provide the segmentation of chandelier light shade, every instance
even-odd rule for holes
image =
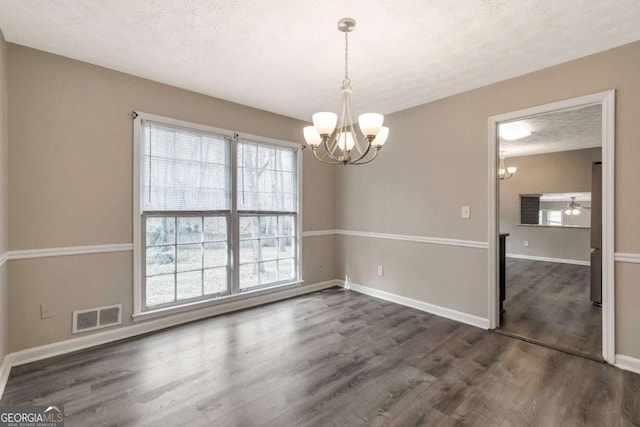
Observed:
[[[508,179],[512,177],[516,172],[518,168],[513,166],[509,167],[505,166],[505,160],[504,151],[500,151],[500,161],[498,171],[499,179],[502,180]]]
[[[576,216],[580,214],[580,209],[581,205],[575,202],[576,197],[571,197],[571,201],[567,206],[564,211],[564,214],[568,216]]]
[[[338,29],[345,34],[345,74],[341,90],[342,94],[342,102],[340,116],[332,112],[319,112],[312,115],[313,126],[306,126],[303,131],[304,137],[315,158],[324,163],[331,164],[366,164],[375,159],[388,138],[389,129],[383,126],[384,115],[376,113],[369,113],[361,114],[358,118],[358,125],[363,137],[359,137],[355,130],[351,110],[351,82],[349,77],[348,58],[348,35],[355,27],[355,20],[351,18],[342,18],[338,23]]]

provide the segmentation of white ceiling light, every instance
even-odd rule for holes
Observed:
[[[354,128],[351,110],[351,101],[350,96],[352,91],[350,83],[348,64],[348,35],[355,27],[355,20],[351,18],[342,18],[338,23],[338,29],[345,34],[345,74],[342,86],[342,102],[340,116],[332,112],[319,112],[312,115],[313,126],[304,127],[304,137],[314,156],[323,163],[332,164],[367,164],[377,157],[379,151],[387,140],[389,129],[383,126],[384,115],[376,113],[367,113],[359,115],[358,124],[364,138],[362,145]]]
[[[570,216],[575,216],[580,214],[580,211],[581,205],[575,202],[576,197],[571,197],[571,201],[566,207],[564,211],[564,214]]]
[[[515,122],[504,123],[499,125],[499,133],[500,137],[506,140],[510,141],[519,139],[527,137],[531,135],[531,133],[524,124],[520,120]]]

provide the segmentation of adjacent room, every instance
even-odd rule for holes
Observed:
[[[189,426],[640,425],[640,176],[637,165],[640,158],[640,4],[636,1],[453,1],[191,1],[3,0],[0,5],[0,426],[37,421],[50,426]]]
[[[500,190],[500,235],[504,245],[505,286],[501,310],[500,329],[548,345],[602,361],[602,268],[601,264],[602,204],[602,113],[600,104],[553,112],[500,125]]]

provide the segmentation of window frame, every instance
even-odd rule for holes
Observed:
[[[282,287],[299,286],[303,283],[302,274],[302,178],[303,174],[302,167],[302,144],[228,130],[141,112],[134,112],[133,129],[133,278],[133,321],[161,316],[228,302],[254,295],[279,291]],[[230,139],[230,164],[231,202],[229,210],[194,211],[143,211],[144,183],[144,147],[142,131],[142,125],[145,120],[189,130],[216,134]],[[224,293],[184,300],[179,302],[155,306],[150,309],[146,307],[146,288],[144,279],[146,264],[146,241],[144,221],[150,216],[210,216],[227,215],[228,273],[228,292]],[[266,285],[253,287],[241,290],[239,280],[239,246],[240,242],[239,221],[241,215],[293,215],[295,223],[294,277],[293,281],[281,281]],[[237,199],[238,195],[238,144],[240,140],[294,150],[296,181],[296,212],[248,211],[238,211]]]

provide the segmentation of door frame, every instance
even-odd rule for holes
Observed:
[[[615,364],[615,272],[614,267],[615,187],[615,89],[583,96],[493,116],[488,118],[489,166],[489,245],[488,309],[490,330],[499,326],[500,315],[499,310],[498,273],[499,187],[498,168],[499,148],[497,127],[500,122],[511,121],[562,110],[600,104],[602,108],[602,165],[603,169],[602,220],[602,274],[603,278],[602,289],[602,356],[605,362]]]

